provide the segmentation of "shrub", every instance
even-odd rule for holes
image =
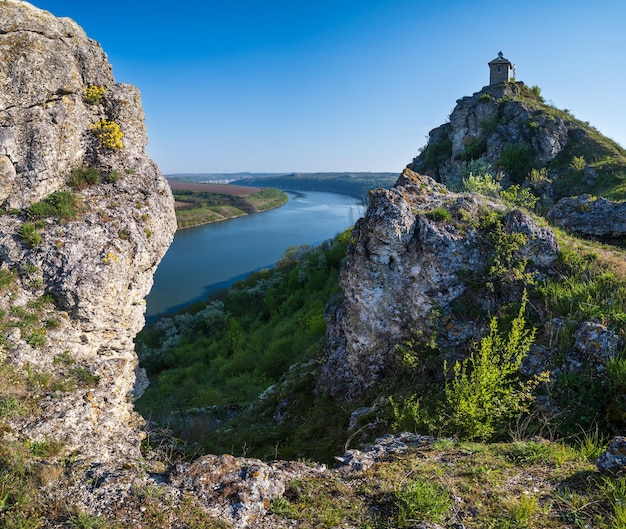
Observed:
[[[94,167],[89,165],[84,165],[73,170],[68,181],[68,185],[73,188],[79,190],[84,189],[92,185],[100,183],[103,175]]]
[[[42,201],[33,204],[27,208],[26,213],[27,217],[31,219],[40,219],[51,216],[55,216],[62,220],[71,220],[76,218],[82,210],[82,204],[81,197],[72,191],[66,190],[60,190],[53,193]]]
[[[533,85],[530,89],[531,93],[541,102],[544,102],[544,98],[541,94],[541,89],[538,85]]]
[[[462,191],[469,192],[479,193],[487,196],[498,197],[501,189],[500,183],[489,173],[473,175],[471,172],[468,177],[462,179]]]
[[[453,368],[453,378],[445,383],[445,403],[446,429],[469,439],[488,439],[504,432],[508,420],[527,410],[532,398],[531,390],[537,381],[519,382],[517,373],[523,359],[528,352],[534,340],[536,330],[525,328],[526,324],[524,314],[527,300],[524,295],[518,314],[512,323],[510,332],[505,336],[499,332],[497,318],[492,318],[490,325],[489,332],[462,362],[457,361]],[[445,362],[444,371],[448,377],[449,370]]]
[[[104,86],[89,86],[84,89],[83,94],[83,99],[86,103],[91,104],[99,104],[104,96],[105,92]]]
[[[480,158],[483,154],[487,152],[487,145],[485,140],[481,137],[477,137],[469,140],[465,146],[463,150],[459,155],[459,159],[466,161],[476,160]]]
[[[521,182],[527,174],[529,174],[536,162],[535,153],[532,147],[527,144],[507,144],[502,150],[500,158],[501,164],[515,182]]]
[[[34,223],[30,222],[26,222],[19,228],[18,233],[27,246],[31,248],[38,246],[41,242],[41,235],[38,231]]]
[[[430,220],[438,222],[452,222],[452,216],[450,212],[444,207],[438,207],[430,211],[425,212],[424,216]]]
[[[120,129],[119,125],[116,122],[102,119],[97,123],[91,126],[91,127],[103,148],[111,150],[117,150],[123,148],[122,138],[124,137],[124,133]]]
[[[584,157],[585,156],[574,156],[570,164],[570,168],[575,171],[583,171],[586,165],[586,161]]]
[[[532,194],[528,188],[520,188],[519,184],[516,184],[506,189],[500,191],[500,198],[512,205],[529,209],[533,209],[539,198]]]
[[[424,169],[432,169],[437,167],[449,159],[452,155],[452,141],[446,138],[438,141],[429,143],[422,151],[420,154],[420,166]]]

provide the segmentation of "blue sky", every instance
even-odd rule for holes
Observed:
[[[30,2],[59,16],[69,16],[81,25],[90,37],[100,42],[110,59],[116,80],[140,87],[150,140],[148,152],[166,174],[187,172],[400,171],[423,148],[429,130],[446,121],[457,99],[480,90],[488,81],[488,63],[500,51],[517,66],[517,79],[540,87],[545,98],[626,146],[626,106],[623,99],[626,85],[626,3],[622,0],[532,0],[520,1],[396,0],[189,0],[177,3],[140,0],[89,2],[81,0],[34,0]]]

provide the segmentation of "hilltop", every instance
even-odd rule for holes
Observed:
[[[579,120],[568,110],[561,110],[545,102],[538,87],[527,87],[522,81],[487,86],[473,95],[458,100],[448,122],[432,130],[427,144],[408,167],[417,172],[430,175],[439,180],[454,186],[463,176],[468,163],[479,160],[491,166],[494,174],[501,172],[505,177],[504,185],[524,183],[550,204],[562,197],[590,193],[614,200],[624,200],[626,196],[626,150],[614,141],[604,136],[588,122]]]

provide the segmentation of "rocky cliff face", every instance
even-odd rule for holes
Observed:
[[[326,350],[327,360],[321,371],[319,386],[340,399],[351,400],[377,383],[397,361],[396,348],[406,340],[415,339],[427,344],[434,339],[442,351],[452,354],[463,350],[480,336],[484,329],[477,328],[473,319],[455,315],[453,306],[471,286],[468,276],[484,273],[483,281],[487,282],[494,250],[493,241],[480,217],[487,218],[491,211],[503,214],[502,231],[523,234],[525,242],[515,253],[530,264],[529,273],[537,273],[556,259],[559,247],[550,228],[538,226],[529,215],[519,210],[508,211],[501,202],[477,195],[454,194],[430,178],[406,169],[393,189],[372,191],[366,216],[357,222],[348,252],[348,260],[341,272],[340,283],[344,296],[329,318]],[[486,310],[494,310],[494,298],[486,296],[480,300]],[[512,284],[501,291],[500,296],[520,296]]]
[[[0,206],[4,214],[0,218],[0,310],[2,369],[7,383],[0,393],[4,403],[13,402],[16,412],[5,415],[5,435],[7,439],[59,440],[80,458],[102,461],[138,458],[141,418],[132,410],[132,399],[137,367],[133,339],[144,323],[144,298],[151,288],[153,272],[171,242],[176,227],[171,193],[164,178],[145,152],[147,138],[139,91],[133,86],[115,83],[105,52],[70,19],[59,19],[23,1],[7,0],[0,2]]]

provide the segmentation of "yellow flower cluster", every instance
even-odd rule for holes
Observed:
[[[102,118],[98,123],[91,125],[91,127],[100,141],[102,146],[105,148],[114,150],[123,148],[122,138],[124,137],[124,133],[120,129],[119,125],[113,121],[110,121]]]
[[[109,252],[105,258],[104,256],[103,262],[108,265],[109,264],[117,263],[118,262],[118,258],[116,254]]]
[[[104,86],[89,86],[84,89],[83,93],[83,97],[84,101],[90,104],[99,104],[101,101],[105,93],[105,89]]]

